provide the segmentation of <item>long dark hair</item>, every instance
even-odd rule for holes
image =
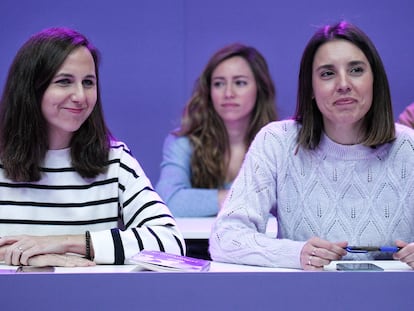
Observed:
[[[219,188],[224,185],[227,166],[224,159],[229,146],[227,130],[221,118],[214,109],[211,98],[211,81],[212,73],[219,64],[232,57],[239,56],[246,60],[252,70],[257,86],[257,97],[250,124],[245,139],[246,144],[248,147],[258,131],[266,124],[277,119],[275,96],[275,89],[266,60],[255,48],[238,43],[234,43],[224,47],[216,52],[210,59],[200,76],[195,83],[193,93],[184,110],[180,130],[174,133],[179,136],[188,136],[193,147],[193,151],[191,163],[192,185],[199,188]]]
[[[333,25],[328,25],[321,28],[314,34],[308,43],[303,53],[300,68],[298,83],[297,104],[294,119],[303,125],[298,133],[298,144],[307,149],[313,149],[317,147],[319,143],[323,129],[323,121],[321,112],[319,110],[313,97],[312,78],[312,69],[314,57],[319,47],[327,42],[339,39],[348,41],[356,46],[364,53],[370,64],[372,71],[374,80],[373,85],[373,95],[372,104],[370,109],[364,118],[363,125],[364,130],[362,144],[369,146],[375,146],[392,141],[395,137],[395,126],[393,116],[391,98],[389,85],[386,73],[381,58],[374,45],[366,34],[361,30],[355,26],[345,21],[342,21]]]
[[[66,28],[48,28],[34,35],[22,46],[16,55],[10,68],[0,103],[0,159],[4,169],[6,177],[17,182],[33,182],[41,179],[41,166],[48,148],[48,142],[47,123],[41,111],[41,102],[44,94],[54,76],[70,53],[81,46],[86,47],[90,52],[94,61],[97,80],[97,102],[90,116],[74,134],[70,143],[72,163],[75,170],[83,177],[91,178],[104,171],[108,157],[111,135],[105,124],[102,107],[99,84],[99,52],[92,45],[85,36],[74,30]]]

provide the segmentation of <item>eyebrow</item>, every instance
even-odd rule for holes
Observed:
[[[233,79],[244,78],[248,78],[247,79],[251,77],[247,75],[238,75],[233,77],[231,78]],[[225,77],[221,76],[217,76],[212,78],[213,80],[216,79],[225,79]]]
[[[66,73],[61,73],[57,74],[54,78],[63,77],[69,78],[73,78],[74,76],[74,75]],[[92,74],[87,74],[89,75],[86,75],[83,79],[87,78],[88,79],[92,79],[97,80],[96,76]]]
[[[354,61],[350,61],[347,65],[353,67],[351,66],[362,65],[366,65],[368,64],[364,61],[358,60]],[[332,64],[325,64],[316,68],[316,71],[318,71],[322,69],[332,69],[336,67]]]

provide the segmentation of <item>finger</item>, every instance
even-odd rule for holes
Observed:
[[[309,240],[309,243],[313,246],[318,248],[325,249],[329,250],[329,251],[338,255],[341,257],[346,255],[346,250],[345,252],[344,247],[346,247],[348,243],[345,241],[337,242],[333,243],[326,240],[315,237]]]
[[[9,247],[11,248],[10,256],[7,258],[6,263],[10,265],[19,265],[21,264],[20,260],[21,256],[24,251],[24,250],[21,246],[15,245]]]
[[[322,249],[319,251],[320,255],[319,255],[320,257],[331,261],[334,260],[339,260],[348,253],[343,249],[342,248],[340,249]]]
[[[402,248],[408,245],[408,243],[404,241],[400,240],[396,240],[395,244],[397,245],[395,246]]]
[[[14,243],[15,242],[17,241],[15,240],[13,240],[8,237],[1,237],[0,240],[0,246],[9,245]]]
[[[67,265],[65,266],[74,266],[79,267],[94,266],[96,265],[95,262],[94,262],[83,257],[77,256],[70,256],[67,261]]]
[[[409,256],[413,253],[414,249],[414,247],[413,247],[407,243],[401,240],[396,240],[396,246],[402,248],[398,252],[393,254],[393,258],[397,260],[400,260],[404,262],[408,262],[410,259],[406,257]]]
[[[311,255],[308,260],[308,266],[316,267],[321,268],[323,268],[323,266],[328,265],[331,261],[332,260],[325,259],[317,256],[313,256]]]
[[[28,261],[30,257],[32,257],[30,250],[31,249],[23,251],[22,252],[20,258],[20,263],[23,265],[29,265]]]
[[[0,249],[0,261],[4,261],[5,255],[6,255],[7,247],[8,246],[1,246]]]
[[[323,247],[314,247],[311,252],[310,254],[314,256],[320,257],[320,258],[332,261],[333,260],[338,260],[344,256],[345,256],[347,252],[346,251],[342,246],[348,244],[345,242],[341,243],[323,243]]]
[[[28,264],[34,266],[48,266],[69,267],[77,267],[94,266],[95,263],[82,257],[73,255],[49,254],[42,255],[37,255],[32,257],[28,259]]]
[[[5,236],[0,238],[0,246],[6,245],[10,245],[15,243],[19,241],[25,237],[25,235],[20,235],[22,236]]]
[[[35,245],[30,246],[24,245],[20,246],[23,250],[21,254],[20,260],[21,264],[25,265],[29,265],[29,258],[34,257],[32,256],[39,255],[44,254],[44,253],[39,251],[37,246]]]
[[[397,260],[401,260],[400,261],[405,263],[412,267],[414,266],[414,254],[412,253],[409,254],[409,255],[401,257],[402,256],[398,257],[398,254],[394,254],[394,258]]]

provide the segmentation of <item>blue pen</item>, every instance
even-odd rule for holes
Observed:
[[[394,253],[399,251],[401,249],[400,247],[392,246],[347,246],[349,247],[345,247],[345,250],[351,253],[363,253],[375,251],[384,252]]]

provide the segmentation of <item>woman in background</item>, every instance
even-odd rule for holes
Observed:
[[[124,143],[113,138],[104,121],[99,85],[99,53],[83,35],[73,30],[64,28],[50,28],[33,35],[19,50],[11,66],[1,100],[0,123],[0,259],[12,265],[86,266],[96,264],[123,264],[134,254],[144,249],[163,251],[183,255],[185,250],[184,241],[169,210],[154,190],[141,167]]]
[[[236,43],[222,48],[212,56],[195,84],[193,93],[184,110],[180,128],[168,135],[164,144],[160,177],[156,189],[176,217],[196,217],[215,216],[219,210],[235,177],[238,173],[249,145],[257,133],[263,126],[276,119],[275,96],[275,88],[265,59],[255,48]]]

